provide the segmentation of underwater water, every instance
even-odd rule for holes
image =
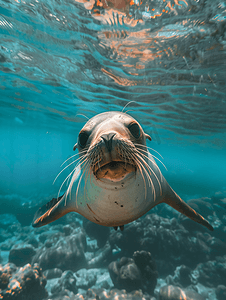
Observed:
[[[226,1],[196,0],[134,0],[89,0],[0,0],[0,214],[0,299],[97,299],[108,298],[212,300],[226,300],[226,100]],[[182,216],[164,204],[159,205],[141,218],[125,226],[123,232],[91,223],[79,214],[71,213],[55,222],[40,228],[32,228],[31,223],[36,210],[57,195],[64,180],[74,168],[69,165],[53,183],[60,171],[65,167],[62,163],[74,154],[73,147],[77,141],[78,134],[89,118],[106,111],[122,111],[123,109],[140,123],[145,132],[152,137],[152,141],[147,141],[147,145],[161,154],[152,153],[162,161],[166,168],[157,160],[158,165],[167,181],[177,194],[208,220],[215,230],[211,232]],[[64,184],[62,192],[67,190]]]

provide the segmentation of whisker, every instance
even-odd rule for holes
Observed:
[[[134,145],[144,147],[149,149],[155,152],[161,157],[163,158],[161,159],[164,159],[162,155],[157,151],[154,149],[146,145],[145,145],[134,143]]]
[[[78,155],[79,155],[79,153],[75,153],[77,154],[73,155],[64,161],[60,166],[61,167],[69,160]]]
[[[160,194],[162,194],[162,188],[159,180],[156,174],[155,173],[143,158],[143,157],[147,157],[138,150],[140,150],[141,150],[147,154],[148,154],[148,152],[143,150],[143,149],[138,149],[135,147],[130,147],[132,146],[124,143],[121,143],[121,147],[127,151],[124,153],[129,154],[132,156],[134,161],[139,161],[138,165],[141,165],[147,177],[149,185],[150,186],[152,187],[152,190],[154,194],[154,199],[156,198],[156,194],[155,189],[153,182],[151,178],[151,173],[154,175],[159,185],[160,190]],[[153,161],[148,157],[147,158],[155,164],[158,169],[160,174],[162,175],[156,163]],[[145,167],[146,165],[146,169]],[[150,172],[150,176],[149,174]]]
[[[130,112],[129,111],[133,112],[135,111],[130,109],[125,112],[126,113]]]
[[[144,184],[145,188],[145,200],[147,196],[147,191],[146,182],[144,178],[143,172],[141,166],[140,168],[140,164],[138,161],[137,165],[141,174]]]
[[[136,155],[134,153],[135,147],[134,149],[132,148],[128,145],[124,143],[121,143],[121,148],[125,150],[123,153],[129,158],[129,162],[132,159],[136,165],[138,167],[142,177],[144,183],[145,189],[145,200],[147,196],[147,188],[146,183],[142,169],[142,167],[145,172],[148,179],[148,176],[150,179],[150,176],[148,175],[146,170],[142,164],[138,159]]]
[[[88,160],[86,156],[85,158],[79,165],[80,169],[79,170],[81,173],[81,170],[86,164]],[[71,196],[71,192],[74,181],[73,178],[77,176],[77,175],[74,176],[73,174],[73,177],[71,181],[70,185],[67,191],[67,196],[69,193],[69,191]],[[79,184],[78,185],[80,184],[81,178],[83,175],[84,174],[82,174],[79,180]],[[76,200],[77,198],[77,195],[78,187],[77,185],[76,196]],[[76,201],[76,208],[77,206],[77,200]]]
[[[81,165],[84,161],[86,158],[86,157],[82,159],[84,160],[75,166],[75,167],[66,178],[61,185],[58,193],[58,197],[57,197],[58,199],[61,190],[65,182],[72,174],[76,169],[78,166],[82,166]],[[72,181],[72,185],[70,182],[70,185],[67,190],[66,192],[65,203],[65,207],[66,205],[66,199],[71,189],[73,183]]]
[[[76,208],[78,208],[77,201],[78,192],[81,181],[82,178],[86,170],[87,169],[84,169],[83,172],[79,180],[78,185],[76,191]],[[87,159],[83,167],[85,168],[86,164],[87,166]]]
[[[78,161],[75,167],[76,169],[82,162],[83,164],[85,157],[86,159],[86,155],[84,155],[74,161],[75,162],[80,159],[79,163]],[[67,185],[68,185],[69,177],[66,184]]]
[[[140,163],[144,170],[146,174],[147,178],[149,182],[149,188],[151,183],[152,190],[154,197],[154,202],[156,198],[156,194],[154,185],[150,175],[149,176],[148,172],[141,162]]]
[[[143,151],[146,155],[147,154],[146,156],[145,154],[146,158],[147,158],[152,162],[158,167],[155,161],[153,160],[151,160],[151,159],[148,155],[148,152],[143,149],[139,149],[139,151]],[[166,167],[162,161],[155,156],[151,154],[151,156],[155,158],[164,166],[167,171],[168,171]],[[142,155],[144,155],[143,153]],[[160,169],[159,170],[160,172]]]
[[[91,167],[88,174],[90,173],[90,186],[91,184]],[[87,176],[88,176],[88,175],[87,174]]]
[[[139,154],[138,150],[137,153],[137,154],[140,159],[142,159],[142,160],[145,164],[155,177],[159,185],[160,191],[160,195],[162,195],[162,189],[161,184],[157,176],[153,170],[152,169],[147,163],[140,155],[140,154],[143,155],[141,153]]]
[[[79,158],[77,159],[68,165],[62,170],[60,172],[56,177],[53,183],[54,184],[57,179],[64,170],[74,163],[78,160],[81,158]]]
[[[60,167],[62,167],[67,161],[80,154],[82,154],[86,152],[86,150],[83,150],[85,151],[81,151],[80,153],[77,153],[73,155],[63,162]]]
[[[133,152],[132,154],[131,152],[132,155],[136,157],[136,161],[138,161],[141,166],[143,168],[146,175],[149,183],[149,188],[151,183],[153,194],[154,192],[154,200],[156,197],[156,195],[154,186],[150,176],[147,171],[145,167],[143,165],[141,161],[142,160],[145,162],[138,154],[138,159]]]
[[[85,181],[84,190],[84,196],[86,192],[86,186],[89,174],[90,172],[90,178],[91,176],[91,168],[89,168]],[[91,177],[90,180],[91,182]],[[85,198],[86,198],[86,197],[85,196]]]
[[[162,161],[156,157],[157,156],[151,155],[156,159],[163,165],[166,170],[167,171],[168,171],[166,167]],[[149,157],[148,158],[151,160]]]
[[[150,175],[147,171],[143,164],[142,163],[142,158],[138,156],[139,157],[139,161],[140,163],[144,168],[146,174],[149,181],[149,188],[151,185],[153,189],[154,188],[152,180]]]
[[[125,167],[126,169],[127,161],[127,156],[125,152],[121,154],[123,155],[122,156],[125,162]]]
[[[100,162],[99,153],[98,156],[98,166],[100,169]]]
[[[142,161],[146,166],[147,168],[148,166],[149,172],[151,170],[155,176],[155,174],[154,171],[153,171],[146,161],[144,160],[143,156],[142,152],[141,154],[138,150],[136,150],[136,154],[139,158],[141,161],[142,159]]]
[[[89,118],[83,114],[77,114],[74,116],[79,116],[79,115],[84,117],[89,120]]]
[[[72,172],[68,175],[61,185],[59,190],[57,198],[59,198],[59,195],[62,188],[65,182],[71,174],[75,171],[76,167],[75,167]],[[66,197],[65,196],[65,198],[66,198]]]
[[[71,196],[71,191],[73,184],[75,180],[75,179],[81,170],[81,163],[79,163],[74,170],[74,171],[74,173],[68,188],[66,192],[66,196],[68,196],[69,192]],[[75,172],[76,171],[77,169],[77,172]]]
[[[133,153],[133,149],[135,149],[135,147],[131,149],[131,145],[129,145],[123,142],[124,143],[120,143],[120,145],[125,151],[121,153],[123,154],[126,159],[126,157],[128,158],[128,162],[130,162],[131,158],[131,156],[127,155]],[[134,161],[134,156],[133,159]]]
[[[161,181],[163,180],[163,176],[158,166],[154,160],[154,159],[152,160],[148,155],[148,152],[141,153],[141,152],[139,151],[143,149],[136,149],[136,151],[138,151],[141,156],[146,158],[147,159],[153,164],[154,164],[154,165],[157,169],[160,175],[160,179]],[[147,155],[145,155],[146,153]]]
[[[138,103],[135,101],[131,101],[127,103],[124,107],[121,112],[123,112],[126,107],[131,103]]]

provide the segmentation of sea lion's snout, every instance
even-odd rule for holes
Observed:
[[[105,143],[106,147],[109,152],[111,152],[112,148],[112,143],[113,137],[117,134],[113,132],[110,133],[101,135],[101,137]]]
[[[123,138],[119,133],[111,131],[112,132],[102,133],[99,137],[99,141],[92,149],[92,153],[98,153],[98,156],[95,157],[95,161],[93,165],[93,173],[97,179],[101,180],[102,179],[107,179],[111,181],[119,181],[123,179],[128,174],[136,171],[136,167],[134,162],[129,156],[125,149],[125,142]]]

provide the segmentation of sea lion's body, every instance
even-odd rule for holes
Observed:
[[[132,222],[144,214],[161,201],[162,197],[160,194],[160,189],[157,185],[156,192],[156,200],[154,200],[154,195],[148,187],[148,182],[144,182],[140,172],[139,171],[129,175],[123,179],[117,182],[109,182],[106,180],[97,180],[93,174],[84,174],[80,184],[77,196],[77,209],[80,214],[95,223],[106,226],[120,226]],[[70,194],[69,194],[66,201],[67,205],[76,203],[76,198],[77,182],[74,183]],[[153,184],[158,185],[155,178],[152,178]],[[80,179],[81,173],[78,176],[77,181]],[[147,193],[145,198],[145,189],[147,189]],[[82,172],[82,170],[78,170],[78,172]]]
[[[168,204],[188,217],[212,230],[212,226],[205,219],[186,204],[171,188],[163,176],[154,159],[148,150],[146,144],[146,138],[151,139],[148,135],[144,133],[139,123],[130,116],[124,113],[118,112],[107,112],[96,116],[87,122],[79,134],[78,143],[74,147],[79,149],[80,157],[80,163],[74,171],[67,191],[61,198],[54,199],[40,209],[36,214],[33,225],[39,227],[51,222],[71,211],[77,212],[91,221],[100,225],[116,227],[121,226],[136,220],[158,204],[164,202]]]

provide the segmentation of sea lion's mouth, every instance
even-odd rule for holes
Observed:
[[[99,167],[96,165],[93,170],[93,173],[97,179],[107,179],[113,181],[119,181],[123,179],[128,174],[136,171],[136,166],[132,164],[123,162],[124,161],[112,161],[108,163]]]

